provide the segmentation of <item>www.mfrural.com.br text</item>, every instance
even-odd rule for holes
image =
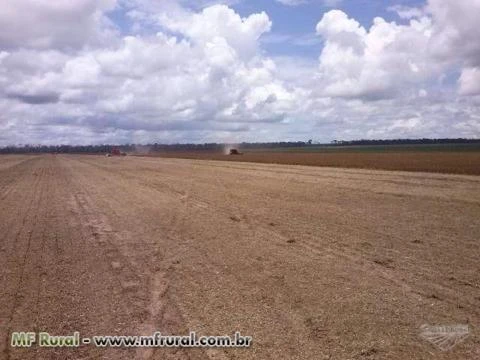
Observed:
[[[191,348],[246,348],[251,346],[252,342],[252,337],[248,336],[244,336],[237,332],[232,336],[228,335],[216,336],[200,336],[195,332],[191,332],[187,335],[183,336],[171,335],[164,335],[160,332],[156,332],[151,335],[144,336],[140,335],[136,336],[123,335],[103,336],[82,337],[78,331],[70,335],[52,335],[47,332],[14,332],[11,336],[11,347],[28,348],[35,346],[50,348],[72,348],[79,347],[83,345],[92,345],[96,347],[116,347],[139,348],[143,347],[158,348],[162,347]]]

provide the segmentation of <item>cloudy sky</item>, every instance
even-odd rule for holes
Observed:
[[[12,144],[59,144],[218,142],[303,140],[329,141],[335,139],[445,137],[480,137],[480,45],[478,25],[480,0],[231,0],[16,0],[3,2],[0,8],[0,146]]]

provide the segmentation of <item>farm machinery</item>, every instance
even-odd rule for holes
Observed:
[[[243,153],[242,153],[237,149],[230,149],[229,154],[230,155],[243,155]]]
[[[119,148],[115,147],[113,147],[110,152],[106,154],[107,157],[118,156],[125,156],[128,155],[124,152],[121,152]]]

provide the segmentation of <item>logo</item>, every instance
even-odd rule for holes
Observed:
[[[429,325],[422,325],[420,329],[420,336],[434,345],[438,348],[443,351],[447,351],[451,349],[467,338],[470,334],[468,325],[435,326]]]

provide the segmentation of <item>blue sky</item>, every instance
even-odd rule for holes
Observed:
[[[263,46],[266,51],[273,55],[281,55],[318,57],[322,46],[322,39],[315,34],[315,27],[324,14],[334,8],[342,10],[360,22],[363,27],[370,28],[375,17],[382,17],[388,21],[405,22],[395,12],[387,9],[394,6],[422,7],[424,2],[416,0],[355,0],[331,1],[330,6],[328,1],[317,0],[306,2],[296,6],[287,6],[279,2],[270,0],[262,0],[256,1],[244,0],[230,6],[243,16],[264,11],[268,14],[273,23],[270,35],[278,41],[282,38],[286,38],[283,42],[265,41]],[[295,43],[295,37],[301,44]],[[311,42],[307,40],[316,40]]]
[[[253,13],[266,12],[274,25],[269,34],[263,37],[262,48],[273,56],[293,56],[313,58],[317,58],[322,48],[322,39],[314,33],[316,25],[325,13],[335,8],[342,10],[357,20],[363,26],[369,29],[375,17],[382,17],[388,21],[394,21],[405,24],[406,20],[400,18],[396,12],[388,9],[394,6],[419,7],[426,5],[423,1],[413,0],[337,0],[325,1],[319,0],[306,2],[293,6],[286,5],[274,0],[262,0],[256,1],[246,0],[233,1],[230,7],[243,17],[247,17]],[[130,32],[130,23],[125,14],[124,8],[118,7],[108,15],[121,29],[125,33]],[[212,1],[202,5],[197,2],[187,2],[186,6],[195,10],[199,10],[216,2]]]

